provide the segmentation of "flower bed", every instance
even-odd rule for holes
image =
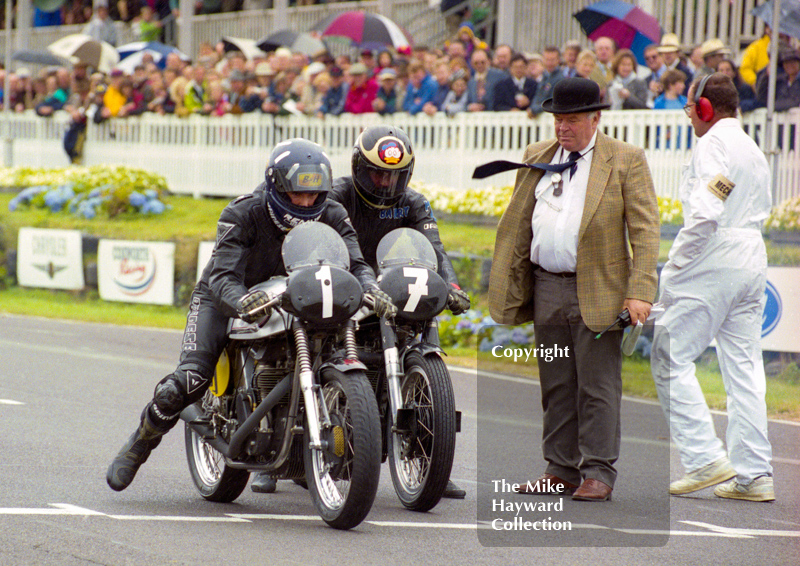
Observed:
[[[9,210],[13,211],[21,207],[30,207],[47,209],[54,213],[65,211],[89,219],[103,213],[110,217],[129,213],[160,214],[168,207],[161,200],[168,191],[165,179],[161,176],[147,171],[121,166],[95,166],[91,167],[72,167],[61,169],[36,169],[25,167],[0,168],[0,186],[23,189],[9,204]]]
[[[775,207],[765,223],[766,230],[770,232],[800,232],[800,196],[784,201]]]

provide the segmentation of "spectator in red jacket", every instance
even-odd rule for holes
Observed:
[[[372,103],[376,96],[379,87],[375,81],[369,77],[369,72],[366,66],[362,62],[358,62],[350,66],[348,73],[352,77],[352,82],[345,101],[345,112],[356,114],[374,112]]]

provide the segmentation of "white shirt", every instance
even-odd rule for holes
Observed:
[[[768,217],[772,204],[769,166],[763,153],[756,144],[744,131],[736,118],[724,118],[717,122],[699,139],[688,163],[684,165],[679,195],[683,208],[684,226],[677,236],[669,253],[670,262],[676,267],[681,268],[701,254],[711,238],[718,230],[730,228],[760,230],[764,220]],[[720,174],[735,185],[724,200],[709,189],[709,184]]]
[[[577,258],[578,236],[582,218],[594,147],[596,142],[596,131],[588,145],[578,152],[582,155],[577,162],[577,169],[573,177],[567,168],[562,174],[562,193],[559,197],[554,196],[553,173],[546,171],[534,190],[537,199],[532,218],[533,237],[530,256],[531,262],[552,273],[575,272],[577,267]],[[551,161],[552,164],[564,163],[568,161],[569,152],[559,147]]]

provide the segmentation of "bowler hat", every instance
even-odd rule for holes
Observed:
[[[571,77],[559,81],[553,88],[553,96],[542,103],[543,110],[550,113],[561,114],[588,112],[610,108],[610,104],[604,104],[600,97],[600,89],[598,84],[591,80],[579,77]]]

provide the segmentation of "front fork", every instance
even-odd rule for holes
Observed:
[[[310,449],[323,449],[322,442],[320,435],[320,429],[322,420],[318,408],[321,406],[325,412],[327,410],[323,399],[318,406],[315,392],[320,388],[314,384],[314,376],[311,363],[309,343],[307,334],[301,322],[294,318],[292,331],[295,339],[297,358],[296,370],[299,374],[298,378],[306,409],[306,415],[310,440]],[[328,421],[326,413],[323,417]]]
[[[408,429],[409,410],[404,409],[402,396],[400,388],[400,379],[402,374],[400,366],[396,334],[390,322],[386,319],[380,318],[380,326],[382,346],[384,357],[391,417],[392,429],[395,433],[399,428]]]

